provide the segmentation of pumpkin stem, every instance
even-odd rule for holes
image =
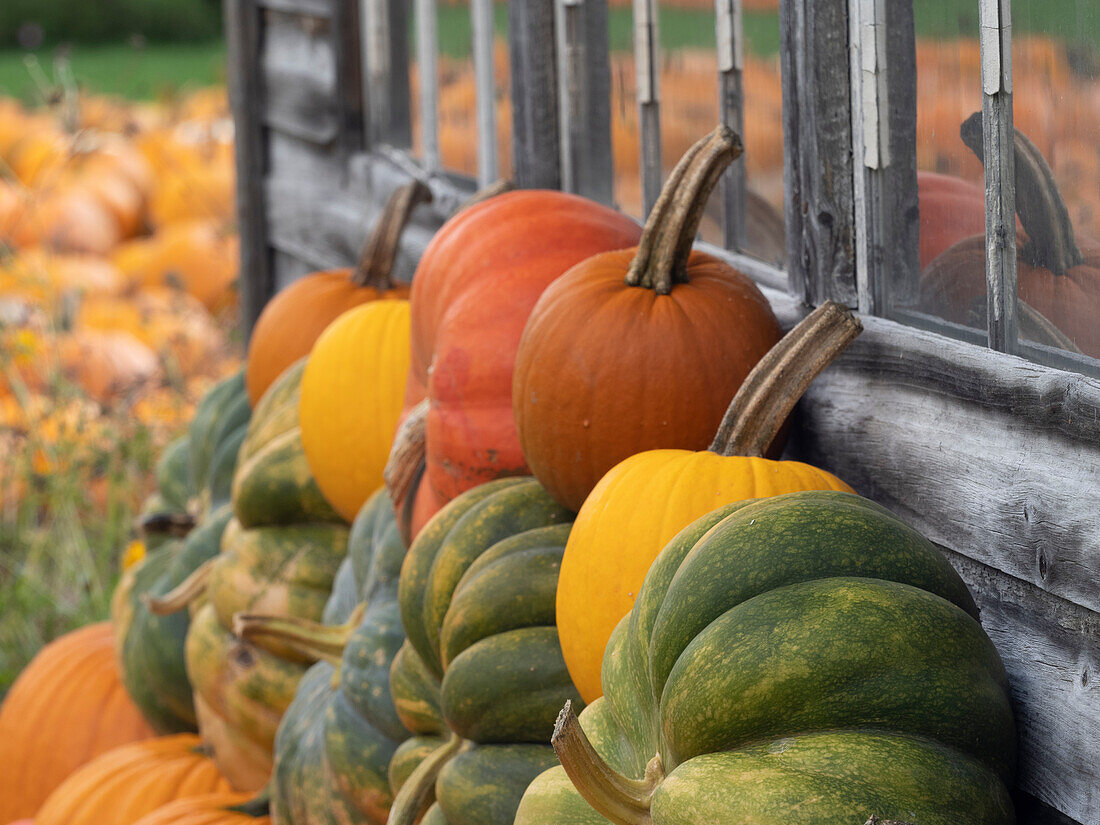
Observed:
[[[687,282],[687,262],[704,212],[707,199],[726,168],[742,154],[741,138],[725,125],[720,125],[686,152],[671,173],[649,215],[637,250],[626,277],[626,284],[653,289],[659,295],[669,294],[674,284]]]
[[[181,611],[205,593],[207,583],[217,558],[211,558],[197,568],[174,589],[160,597],[153,597],[147,594],[142,595],[142,600],[150,612],[156,615],[168,615]]]
[[[384,481],[391,501],[400,508],[398,522],[404,543],[408,546],[411,542],[411,522],[416,490],[423,477],[426,467],[426,418],[431,404],[426,398],[412,409],[398,428],[384,472]]]
[[[363,602],[356,607],[347,621],[340,625],[326,625],[303,618],[238,612],[233,616],[233,634],[271,652],[278,652],[272,648],[276,643],[284,649],[288,648],[313,662],[325,661],[339,668],[344,650],[351,636],[361,623],[368,603]]]
[[[271,807],[270,792],[270,784],[264,788],[252,799],[239,805],[227,807],[225,810],[232,812],[239,813],[256,818],[269,816]]]
[[[1082,263],[1083,256],[1077,245],[1068,209],[1056,183],[1052,170],[1040,151],[1019,129],[1014,129],[1015,193],[1016,211],[1028,239],[1019,252],[1019,257],[1030,266],[1048,270],[1057,276],[1062,276],[1071,268]],[[982,112],[974,112],[961,126],[960,135],[965,145],[984,163]]]
[[[391,274],[399,247],[400,238],[411,216],[413,209],[421,202],[427,203],[432,201],[431,191],[420,180],[415,180],[395,190],[388,200],[376,225],[363,248],[352,280],[355,285],[361,287],[371,286],[382,292],[393,287]]]
[[[514,184],[509,179],[499,179],[478,190],[461,204],[457,209],[456,214],[486,200],[514,189]]]
[[[756,365],[739,388],[724,416],[709,450],[725,456],[763,456],[783,425],[794,406],[815,379],[862,331],[862,324],[847,307],[833,301],[826,301],[787,333]]]
[[[137,522],[137,529],[143,535],[157,534],[162,535],[167,535],[178,538],[185,537],[195,526],[195,520],[190,514],[173,512],[159,512],[145,515],[140,517]]]
[[[644,780],[634,780],[620,774],[608,765],[591,744],[583,730],[569,700],[567,700],[557,719],[551,741],[557,755],[568,776],[582,797],[599,813],[617,825],[651,825],[650,806],[653,793],[666,776],[660,754],[655,755],[647,766]]]
[[[435,800],[435,790],[436,780],[443,767],[459,753],[469,748],[471,743],[452,733],[448,740],[424,759],[409,776],[397,793],[392,803],[386,825],[412,825],[419,820]]]

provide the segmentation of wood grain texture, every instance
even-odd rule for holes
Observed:
[[[252,0],[226,0],[223,6],[227,47],[227,83],[236,136],[237,207],[241,252],[240,298],[243,332],[247,336],[264,305],[274,292],[275,285],[263,206],[264,198],[265,151],[262,116],[264,105],[264,87],[260,54],[261,32],[261,12]]]
[[[780,0],[781,51],[783,90],[785,211],[791,292],[814,306],[828,299],[856,307],[854,207],[847,0]]]
[[[513,101],[513,169],[517,187],[557,189],[561,187],[561,164],[559,130],[559,111],[556,50],[553,3],[543,0],[509,0],[509,27],[511,82]]]
[[[264,88],[263,125],[321,145],[334,143],[340,133],[341,126],[336,94],[336,56],[332,38],[332,28],[326,20],[269,10],[264,15],[262,74]]]

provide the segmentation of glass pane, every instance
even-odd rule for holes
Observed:
[[[477,177],[478,139],[475,74],[472,53],[472,27],[468,0],[461,2],[438,2],[437,7],[439,53],[437,71],[438,97],[438,136],[441,165],[444,169],[473,177]],[[494,67],[496,123],[499,173],[504,179],[511,175],[511,138],[512,114],[509,93],[510,68],[507,35],[507,2],[496,2],[494,6]],[[414,65],[412,74],[414,150],[418,157],[423,157],[422,131],[420,120],[420,85],[418,67]],[[410,49],[415,61],[416,37],[414,19],[410,33]]]
[[[985,204],[983,167],[979,155],[969,148],[960,135],[964,121],[983,107],[976,3],[963,6],[938,0],[915,0],[917,91],[917,124],[916,141],[920,218],[919,232],[920,286],[916,310],[985,332],[986,326],[986,295],[984,253]]]
[[[744,128],[745,156],[737,163],[747,163],[749,203],[747,218],[749,252],[769,262],[780,262],[784,255],[782,208],[783,189],[782,110],[778,51],[779,45],[778,0],[751,0],[744,4]],[[661,137],[663,170],[666,175],[689,147],[718,124],[718,70],[715,33],[715,3],[711,0],[659,0]],[[612,0],[609,14],[612,82],[612,141],[615,164],[615,198],[621,210],[642,219],[640,156],[633,47],[633,18],[630,0]],[[715,191],[700,229],[703,239],[719,245],[723,244],[723,221],[720,194]]]
[[[1028,341],[1100,358],[1100,78],[1100,5],[1094,0],[1012,0],[1013,31],[1014,117],[1016,128],[1032,142],[1043,160],[1017,158],[1017,213],[1027,240],[1019,245],[1018,260],[1020,341]],[[1066,212],[1038,208],[1041,203],[1064,201]],[[1044,161],[1053,173],[1053,184],[1042,182]]]

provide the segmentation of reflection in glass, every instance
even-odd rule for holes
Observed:
[[[783,170],[782,100],[778,52],[779,48],[778,0],[749,0],[744,3],[744,48],[743,85],[745,97],[744,128],[745,155],[749,192],[747,220],[749,253],[769,262],[781,262],[785,252],[782,220]],[[661,141],[663,170],[667,174],[687,149],[719,122],[714,0],[659,0]],[[632,32],[633,18],[630,0],[611,0],[609,14],[612,84],[612,141],[615,169],[615,196],[618,207],[641,220],[640,154]],[[716,244],[723,244],[721,197],[716,189],[701,226],[702,238]]]

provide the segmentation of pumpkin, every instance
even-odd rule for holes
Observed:
[[[111,625],[103,621],[71,632],[46,645],[20,674],[0,704],[0,777],[0,821],[34,815],[44,800],[74,770],[100,754],[118,746],[155,735],[127,694],[119,678]]]
[[[1100,327],[1095,323],[1100,311],[1100,240],[1076,238],[1069,214],[1047,162],[1033,143],[1017,128],[1014,139],[1016,206],[1023,232],[1017,234],[1017,271],[1020,338],[1100,357]],[[985,240],[983,233],[962,240],[940,255],[921,274],[920,307],[955,322],[984,326],[986,309]],[[982,158],[982,135],[981,112],[977,112],[964,122],[961,131],[964,143]]]
[[[515,422],[524,456],[534,475],[557,500],[574,512],[608,470],[633,454],[657,448],[704,449],[711,441],[733,394],[759,359],[781,338],[782,331],[764,295],[747,277],[718,258],[691,249],[708,196],[727,166],[741,154],[740,137],[721,125],[689,150],[669,177],[636,248],[601,253],[577,264],[544,291],[531,313],[517,351],[512,391]]]
[[[604,695],[585,711],[582,725],[567,706],[554,732],[554,746],[563,764],[533,781],[520,806],[515,825],[614,822],[658,825],[726,822],[782,823],[863,822],[872,817],[913,822],[1006,825],[1015,821],[1007,789],[1015,774],[1015,731],[1003,663],[977,620],[977,609],[962,579],[930,542],[878,505],[848,492],[812,491],[726,505],[690,524],[667,545],[651,568],[632,611],[615,629],[603,662]]]
[[[409,306],[407,301],[378,301],[352,308],[334,321],[322,334],[314,346],[303,374],[299,407],[302,446],[311,471],[325,497],[344,518],[351,522],[367,499],[384,484],[383,474],[401,410],[409,364]]]
[[[254,411],[240,447],[232,490],[233,517],[223,531],[220,554],[197,568],[181,585],[150,604],[155,613],[169,613],[191,606],[193,613],[184,648],[187,675],[192,686],[199,729],[217,764],[236,790],[258,790],[269,779],[276,730],[308,663],[286,646],[273,652],[244,641],[232,633],[234,615],[239,612],[262,612],[284,617],[319,620],[339,565],[346,552],[348,527],[327,505],[308,469],[302,450],[297,414],[303,363],[290,368],[269,390]]]
[[[247,380],[249,396],[255,404],[274,380],[290,365],[308,354],[323,331],[347,310],[364,303],[387,298],[407,298],[408,288],[393,281],[392,272],[399,248],[400,236],[417,204],[431,200],[430,190],[417,180],[396,190],[387,203],[377,225],[365,244],[356,267],[317,272],[299,279],[281,291],[268,302],[257,320],[249,341]]]
[[[599,252],[636,245],[640,230],[632,220],[595,202],[560,192],[527,190],[505,193],[473,205],[448,221],[432,240],[418,264],[411,293],[411,364],[406,396],[406,412],[426,397],[429,402],[425,431],[426,481],[436,502],[445,503],[469,488],[496,478],[528,473],[516,433],[511,400],[512,375],[516,351],[527,317],[542,291],[569,267]],[[405,500],[394,500],[399,511]]]
[[[238,614],[235,625],[243,638],[265,647],[274,639],[287,643],[316,662],[303,677],[294,700],[283,716],[275,741],[275,766],[270,787],[273,815],[284,825],[322,821],[336,812],[345,821],[385,824],[392,799],[387,770],[395,750],[410,734],[398,717],[389,688],[389,667],[404,638],[397,601],[398,577],[405,552],[391,503],[383,490],[366,501],[353,524],[348,542],[348,555],[341,566],[323,616],[326,626],[302,620]]]
[[[985,192],[981,185],[956,176],[920,170],[917,174],[919,213],[919,262],[922,269],[941,253],[957,242],[971,235],[984,233],[985,219]]]
[[[580,701],[564,667],[554,625],[554,597],[558,568],[572,516],[532,478],[507,478],[476,487],[453,500],[432,519],[413,543],[402,567],[399,588],[401,618],[409,641],[391,665],[390,686],[399,716],[419,737],[404,744],[394,756],[407,768],[390,774],[401,782],[388,821],[390,825],[409,825],[435,798],[440,810],[434,817],[453,824],[510,825],[524,787],[555,759],[545,742],[557,704],[566,698]]]
[[[184,664],[184,642],[189,624],[188,614],[182,611],[160,616],[149,609],[148,599],[162,596],[177,586],[203,563],[217,555],[222,535],[232,514],[231,506],[224,505],[188,534],[187,539],[176,539],[160,546],[125,572],[112,597],[111,612],[123,680],[127,690],[152,725],[161,733],[195,731],[197,726],[191,688]]]
[[[230,792],[191,797],[169,803],[144,816],[132,825],[270,825],[271,819],[264,811],[267,805],[259,804],[248,794]]]
[[[582,505],[564,556],[557,595],[556,616],[562,651],[573,681],[587,703],[601,695],[600,666],[608,638],[618,621],[629,612],[652,560],[678,531],[697,518],[724,503],[810,489],[851,490],[844,482],[825,471],[797,461],[773,461],[763,457],[794,405],[818,373],[860,332],[860,324],[847,309],[829,301],[801,322],[759,362],[737,392],[709,450],[700,452],[670,449],[645,451],[626,459],[608,471]]]
[[[72,774],[54,791],[39,810],[35,819],[36,825],[130,825],[165,804],[179,799],[229,790],[227,783],[203,749],[201,740],[193,734],[177,734],[122,746],[101,755]]]

